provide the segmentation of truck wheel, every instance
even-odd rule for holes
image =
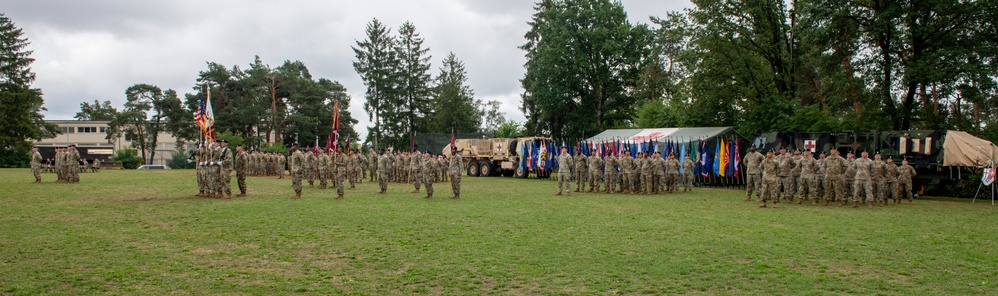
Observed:
[[[468,173],[467,171],[468,176],[472,176],[476,177],[480,174],[479,170],[479,166],[478,162],[470,162],[468,168]]]
[[[479,164],[480,170],[480,176],[486,177],[491,176],[494,174],[494,169],[491,163],[489,162],[480,162],[480,166]]]
[[[518,178],[527,178],[529,174],[529,171],[523,169],[518,167],[517,169],[516,167],[515,176]]]

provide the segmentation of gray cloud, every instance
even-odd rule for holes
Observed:
[[[535,3],[529,0],[495,1],[467,0],[391,1],[194,1],[148,1],[100,0],[96,1],[16,0],[4,3],[4,11],[25,33],[31,43],[37,80],[35,85],[45,92],[47,119],[70,119],[79,109],[80,101],[110,100],[119,107],[124,103],[124,90],[135,83],[149,83],[190,93],[198,72],[205,69],[206,61],[246,67],[256,54],[273,67],[287,60],[302,60],[314,75],[344,83],[354,100],[351,110],[364,126],[369,123],[362,109],[364,86],[352,67],[353,53],[350,47],[363,38],[365,25],[375,17],[394,30],[407,20],[413,23],[431,50],[434,73],[438,69],[440,60],[452,51],[465,62],[469,75],[469,83],[480,99],[501,101],[508,118],[523,121],[523,116],[518,109],[521,90],[518,80],[523,76],[524,53],[516,47],[522,44]],[[647,22],[648,17],[692,6],[688,1],[622,0],[632,22]]]

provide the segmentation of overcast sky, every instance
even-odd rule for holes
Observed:
[[[351,111],[363,127],[371,122],[361,108],[365,89],[352,64],[354,54],[350,47],[363,38],[365,25],[375,17],[395,31],[404,21],[412,21],[430,49],[433,76],[438,72],[441,59],[452,51],[464,62],[469,73],[469,83],[479,100],[500,100],[507,118],[523,122],[525,116],[518,110],[521,88],[518,80],[523,76],[524,52],[516,47],[524,43],[523,35],[530,28],[527,24],[533,11],[534,0],[311,1],[265,1],[261,0],[217,1],[172,0],[166,1],[100,0],[88,1],[66,0],[4,0],[0,10],[25,32],[36,60],[32,67],[38,78],[34,85],[44,92],[46,119],[72,119],[82,101],[109,100],[120,110],[124,102],[124,90],[133,84],[146,83],[191,93],[199,71],[206,69],[207,61],[246,68],[256,54],[274,68],[286,60],[301,60],[315,77],[323,77],[344,83],[352,98]],[[647,23],[650,16],[664,16],[666,12],[691,7],[688,0],[622,0],[632,23]]]

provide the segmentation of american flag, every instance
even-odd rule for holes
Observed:
[[[202,135],[206,141],[213,141],[215,138],[215,133],[213,127],[214,121],[210,98],[210,88],[206,88],[207,97],[201,97],[197,110],[194,115],[194,118],[196,123],[202,131]]]

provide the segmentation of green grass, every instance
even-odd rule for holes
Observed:
[[[44,175],[45,184],[34,184],[28,169],[0,169],[0,293],[24,295],[51,294],[374,294],[843,294],[908,294],[925,295],[990,294],[998,290],[993,271],[998,270],[998,211],[987,203],[945,198],[924,198],[910,205],[863,209],[792,205],[763,209],[742,200],[741,190],[699,189],[693,193],[652,196],[579,194],[555,197],[555,181],[464,177],[462,200],[449,200],[449,185],[437,183],[437,198],[426,201],[404,184],[390,184],[390,194],[376,195],[376,184],[364,183],[347,192],[347,200],[335,201],[335,190],[306,189],[302,200],[291,200],[290,179],[249,178],[250,197],[225,200],[196,198],[193,171],[111,171],[82,175],[81,185],[53,183],[54,175]]]

